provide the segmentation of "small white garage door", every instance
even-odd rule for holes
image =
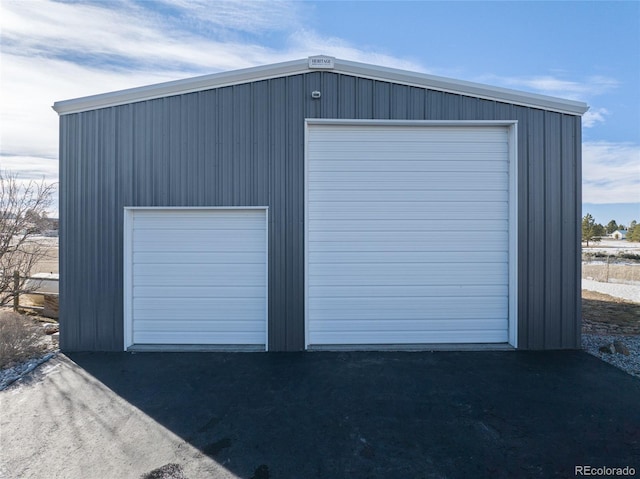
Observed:
[[[151,345],[252,345],[266,349],[267,312],[267,209],[172,209],[132,208],[125,211],[125,347]]]
[[[509,335],[510,295],[510,175],[510,128],[503,126],[414,126],[408,125],[324,124],[308,123],[306,178],[306,247],[306,304],[307,346],[330,345],[443,343],[494,343],[515,342],[515,334]]]

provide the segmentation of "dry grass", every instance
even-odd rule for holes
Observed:
[[[587,333],[606,334],[623,334],[640,335],[640,304],[592,291],[582,290],[582,305],[583,331]]]
[[[59,273],[59,260],[57,238],[48,238],[43,241],[43,246],[44,254],[38,263],[32,268],[31,274],[42,273]]]
[[[586,279],[591,279],[602,282],[614,282],[612,280],[627,282],[635,281],[636,282],[640,282],[640,265],[624,264],[603,264],[583,263],[582,268],[582,277]]]
[[[6,368],[18,363],[44,354],[49,348],[47,342],[49,339],[44,333],[43,327],[38,321],[26,316],[21,315],[9,310],[2,310],[0,313],[0,369]]]

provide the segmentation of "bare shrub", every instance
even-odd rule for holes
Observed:
[[[12,364],[21,362],[43,354],[46,348],[43,342],[43,330],[29,318],[13,312],[4,310],[6,311],[0,311],[0,369],[11,366]]]

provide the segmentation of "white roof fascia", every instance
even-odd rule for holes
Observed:
[[[492,100],[576,115],[583,115],[590,107],[583,102],[504,88],[466,81],[390,68],[335,59],[336,69],[340,74],[342,69],[353,75],[377,80],[386,81],[451,93]]]
[[[166,82],[68,100],[55,102],[52,108],[61,115],[75,113],[114,106],[200,91],[238,84],[297,74],[307,71],[307,59],[223,72]]]
[[[326,71],[452,93],[575,115],[583,115],[589,108],[587,103],[475,83],[402,70],[343,60],[334,59],[334,68],[318,70],[310,67],[307,59],[293,61],[201,76],[90,96],[57,102],[53,105],[53,109],[60,115],[75,113],[125,104],[239,84],[316,71]]]

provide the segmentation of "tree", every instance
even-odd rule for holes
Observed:
[[[626,237],[627,241],[634,242],[640,242],[640,228],[635,220],[633,220],[630,224],[627,233]]]
[[[582,218],[582,241],[586,242],[586,246],[589,247],[589,241],[597,242],[600,241],[600,231],[605,229],[600,225],[596,224],[594,218],[588,213]]]
[[[607,224],[606,229],[606,234],[610,234],[614,232],[619,229],[619,225],[617,224],[615,220],[612,220]]]
[[[606,236],[606,231],[604,226],[600,224],[595,224],[594,228],[594,232],[595,236],[599,240],[604,236]]]
[[[26,277],[30,275],[34,266],[47,253],[44,245],[33,238],[36,234],[42,230],[43,222],[47,218],[46,209],[50,206],[55,188],[54,184],[47,184],[44,180],[38,181],[31,180],[21,181],[14,172],[0,170],[0,305],[6,305],[12,300],[14,285],[13,273],[17,271],[20,276],[19,289],[24,292],[25,288]]]

